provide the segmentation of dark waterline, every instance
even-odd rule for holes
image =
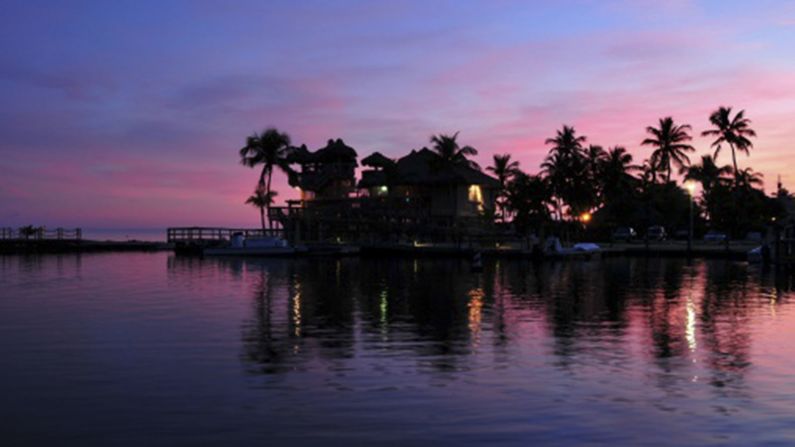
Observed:
[[[466,262],[443,260],[202,260],[155,252],[31,257],[0,256],[0,393],[0,433],[5,445],[434,445],[620,444],[624,445],[765,444],[791,445],[795,439],[795,356],[791,280],[736,262],[627,259],[534,265],[517,261],[487,262],[484,273],[472,274]]]
[[[131,228],[127,229],[109,228],[87,228],[83,230],[83,238],[88,240],[125,242],[133,240],[151,242],[166,241],[166,228]]]

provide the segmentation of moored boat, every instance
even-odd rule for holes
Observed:
[[[245,237],[241,234],[234,234],[227,245],[204,248],[202,252],[205,256],[287,256],[295,254],[299,251],[295,247],[291,247],[285,239],[270,236],[254,237]]]

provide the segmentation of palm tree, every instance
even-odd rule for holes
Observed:
[[[722,148],[723,143],[728,144],[731,149],[735,178],[737,180],[740,174],[736,159],[736,150],[749,155],[749,151],[753,146],[748,137],[756,137],[755,131],[750,128],[751,121],[744,116],[745,111],[741,110],[732,118],[731,116],[732,108],[721,106],[710,115],[709,120],[714,128],[702,132],[702,136],[716,136],[717,138],[712,142],[711,146],[715,148],[714,157],[716,160]]]
[[[266,228],[265,221],[265,210],[269,208],[274,201],[275,196],[277,195],[277,191],[266,191],[264,187],[261,186],[256,189],[254,193],[246,199],[245,203],[254,206],[260,210],[261,225],[263,230]]]
[[[596,204],[603,193],[602,184],[600,181],[600,170],[603,163],[607,156],[607,152],[599,145],[590,144],[584,151],[585,173],[587,177],[587,180],[590,185],[589,189],[590,195],[590,201],[594,206]]]
[[[519,162],[511,160],[511,154],[502,154],[504,155],[495,154],[493,157],[493,165],[486,168],[486,170],[493,173],[497,178],[500,184],[500,188],[498,197],[502,199],[497,201],[497,206],[500,212],[501,219],[505,222],[505,203],[504,199],[506,195],[506,187],[508,183],[519,171]]]
[[[562,198],[565,194],[567,182],[568,168],[568,161],[560,152],[550,152],[541,164],[541,173],[549,186],[549,192],[554,196],[553,201],[556,214],[558,220],[562,220]]]
[[[728,165],[720,167],[716,164],[714,158],[710,155],[702,155],[700,164],[692,165],[681,172],[685,174],[685,180],[693,180],[699,182],[702,186],[703,191],[708,194],[721,180],[725,180],[724,176],[733,172],[732,168]]]
[[[605,198],[608,199],[615,196],[615,193],[628,191],[632,189],[637,179],[631,173],[640,170],[639,166],[632,164],[633,156],[623,147],[617,145],[606,152],[604,158],[600,160],[597,171],[598,175],[598,182]]]
[[[513,177],[506,187],[506,208],[515,213],[514,223],[517,229],[524,231],[531,229],[536,229],[549,220],[549,210],[548,205],[550,197],[550,191],[547,182],[539,176],[531,176],[519,171]]]
[[[592,185],[588,185],[587,172],[587,165],[583,145],[586,141],[586,136],[577,136],[574,127],[564,125],[561,130],[556,131],[556,136],[544,142],[553,146],[541,166],[543,174],[548,182],[555,199],[555,207],[557,211],[558,219],[562,219],[562,208],[564,202],[568,206],[570,214],[575,215],[583,209],[589,207],[593,191]]]
[[[640,179],[642,184],[646,185],[655,184],[659,175],[659,167],[653,163],[652,159],[646,159],[639,168],[640,172]]]
[[[559,153],[565,157],[574,157],[580,155],[583,151],[583,145],[586,141],[586,136],[577,136],[573,126],[563,125],[561,130],[556,131],[556,136],[545,141],[545,144],[549,144],[553,145],[550,150],[550,154],[554,152]]]
[[[480,169],[477,163],[467,158],[469,156],[474,156],[478,154],[477,150],[470,146],[459,146],[457,139],[459,132],[457,132],[452,135],[441,134],[432,136],[429,141],[433,144],[432,148],[435,153],[439,155],[442,163],[450,165],[465,165],[476,169]]]
[[[253,168],[261,164],[262,166],[258,182],[258,188],[264,188],[264,194],[270,193],[272,177],[275,167],[288,175],[292,172],[286,159],[293,149],[291,145],[291,139],[287,133],[283,133],[274,128],[269,128],[259,134],[255,133],[246,138],[246,145],[239,150],[240,160],[243,165]],[[266,206],[269,210],[270,203]]]
[[[672,168],[674,164],[681,169],[689,164],[689,159],[686,153],[695,151],[695,148],[686,142],[693,139],[688,132],[692,127],[686,124],[680,125],[676,125],[671,117],[666,117],[659,120],[659,129],[649,125],[645,131],[653,136],[642,141],[641,145],[649,145],[656,148],[652,154],[651,159],[651,163],[656,166],[667,170],[666,182],[670,182],[671,178]]]
[[[738,187],[744,187],[748,188],[761,187],[763,186],[763,173],[754,172],[751,167],[740,170],[736,175],[736,183]]]
[[[500,183],[502,189],[504,189],[508,182],[519,170],[519,162],[511,160],[511,154],[502,154],[504,155],[495,154],[493,157],[493,165],[486,168],[487,171],[494,173]]]

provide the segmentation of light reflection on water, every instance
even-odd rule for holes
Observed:
[[[641,445],[793,443],[795,403],[792,291],[792,279],[736,262],[629,259],[543,264],[504,260],[487,262],[483,273],[471,273],[466,262],[432,259],[201,260],[158,253],[17,257],[0,257],[0,387],[0,434],[15,445],[48,443],[90,445],[182,445],[268,442],[272,445],[403,444],[438,444],[615,443]]]

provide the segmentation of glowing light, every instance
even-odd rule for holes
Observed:
[[[383,327],[386,325],[387,321],[388,304],[388,300],[387,291],[385,290],[381,292],[380,297],[379,309],[380,311],[380,321]]]
[[[586,223],[586,224],[591,221],[592,217],[591,213],[587,212],[580,214],[580,218],[581,222]]]
[[[696,186],[696,182],[695,182],[691,180],[687,180],[684,185],[690,196],[692,196],[695,194]]]
[[[688,346],[691,352],[695,352],[697,348],[696,333],[696,316],[695,305],[691,297],[688,297],[686,308],[687,315],[686,318],[686,327],[685,329]]]
[[[301,319],[301,295],[300,284],[296,283],[295,288],[295,294],[293,298],[292,307],[292,314],[294,326],[294,334],[297,338],[301,336],[302,317]]]
[[[482,191],[480,185],[473,184],[469,186],[468,191],[468,197],[469,201],[474,202],[478,204],[482,204],[483,200]]]
[[[485,294],[482,288],[477,288],[470,290],[468,294],[470,299],[468,303],[468,327],[473,337],[472,341],[473,343],[473,347],[477,347],[479,343],[479,336],[481,328],[483,301]]]

